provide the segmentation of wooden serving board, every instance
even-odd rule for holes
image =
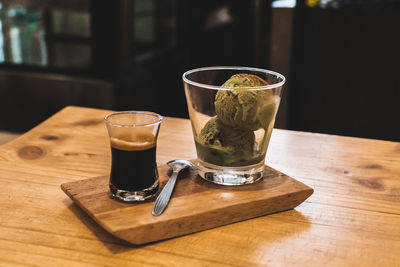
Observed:
[[[270,167],[266,166],[265,174],[262,180],[251,185],[235,186],[221,186],[204,180],[192,172],[187,171],[179,176],[173,195],[168,207],[161,216],[155,217],[151,214],[154,204],[154,199],[138,203],[126,203],[111,199],[108,186],[109,176],[102,176],[79,181],[66,183],[61,185],[62,190],[78,205],[106,230],[115,236],[134,244],[142,244],[174,237],[204,230],[272,213],[288,210],[297,206],[305,200],[313,193],[313,189],[302,183]],[[159,192],[163,187],[171,174],[168,166],[161,166],[159,170],[161,186]]]

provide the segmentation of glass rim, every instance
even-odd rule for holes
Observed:
[[[189,80],[186,76],[192,73],[197,72],[209,70],[244,70],[258,72],[262,72],[274,75],[282,79],[283,80],[279,82],[265,86],[243,87],[240,88],[247,88],[250,90],[261,90],[277,88],[282,86],[286,81],[286,77],[281,74],[277,72],[265,69],[251,67],[233,66],[213,66],[211,67],[205,67],[192,69],[187,71],[183,73],[182,78],[185,83],[196,86],[214,90],[231,90],[236,87],[230,87],[224,88],[220,86],[205,84]]]
[[[161,123],[163,119],[164,118],[160,115],[154,112],[146,111],[119,111],[121,112],[116,112],[108,114],[104,118],[105,123],[111,126],[125,128],[131,128],[140,127],[153,126]],[[112,117],[120,115],[124,115],[125,114],[139,114],[151,116],[157,118],[157,121],[150,123],[131,124],[127,125],[128,124],[113,123],[110,121],[110,117]]]

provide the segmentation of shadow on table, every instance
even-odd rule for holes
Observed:
[[[116,237],[109,233],[105,230],[93,219],[76,204],[68,201],[63,201],[69,210],[73,212],[78,219],[85,224],[85,225],[106,247],[111,253],[115,254],[124,252],[142,247],[141,245],[134,245]]]

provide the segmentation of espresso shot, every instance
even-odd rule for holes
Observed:
[[[155,196],[159,187],[158,168],[157,170],[156,155],[157,139],[159,130],[162,120],[161,116],[153,112],[137,111],[127,111],[110,114],[105,117],[105,121],[110,139],[111,153],[111,165],[109,185],[111,196],[116,199],[127,202],[143,201]]]
[[[119,190],[132,191],[139,191],[150,187],[158,180],[158,174],[156,160],[156,143],[151,141],[127,141],[115,138],[111,138],[112,164],[110,179],[110,184],[119,189]],[[153,139],[151,136],[142,138],[142,140],[149,140]]]

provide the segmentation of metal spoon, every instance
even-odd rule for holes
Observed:
[[[193,164],[189,161],[180,159],[170,161],[166,164],[171,167],[173,172],[170,178],[165,186],[157,198],[155,202],[155,204],[154,208],[152,212],[153,216],[157,216],[161,215],[164,211],[168,204],[174,188],[177,177],[180,171],[186,168],[193,168]]]

